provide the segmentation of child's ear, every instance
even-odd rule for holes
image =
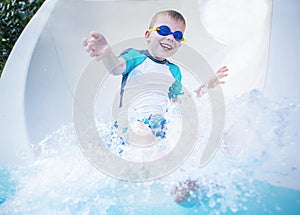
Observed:
[[[150,39],[150,31],[148,29],[145,33],[145,37],[147,42],[149,43]]]

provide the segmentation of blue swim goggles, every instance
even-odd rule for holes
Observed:
[[[178,31],[172,32],[168,26],[163,25],[159,27],[156,27],[149,29],[150,32],[155,31],[157,31],[158,34],[162,36],[166,36],[172,34],[173,34],[174,37],[176,41],[180,42],[183,41],[181,42],[186,42],[186,41],[183,37],[183,33],[180,31]]]

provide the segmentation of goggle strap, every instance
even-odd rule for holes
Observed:
[[[157,27],[155,27],[148,30],[151,32],[161,30]]]

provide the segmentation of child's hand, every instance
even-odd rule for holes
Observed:
[[[83,46],[88,48],[85,50],[88,52],[89,52],[91,57],[95,57],[98,61],[102,59],[106,54],[106,53],[109,48],[109,46],[106,39],[105,38],[102,34],[96,32],[92,32],[91,35],[91,39],[84,38],[83,41]]]
[[[224,79],[228,74],[227,75],[228,70],[227,66],[222,66],[216,73],[216,77],[213,78],[207,83],[200,86],[196,89],[194,91],[198,97],[201,97],[204,93],[203,88],[207,87],[208,88],[213,88],[219,84],[223,84],[225,83]]]
[[[224,66],[220,68],[216,73],[216,77],[210,80],[207,84],[207,88],[212,88],[219,84],[223,84],[226,82],[222,79],[228,75],[227,73],[228,69],[227,66]]]

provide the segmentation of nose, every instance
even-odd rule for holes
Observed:
[[[170,40],[174,41],[175,39],[173,34],[170,34],[166,36],[168,40]]]

